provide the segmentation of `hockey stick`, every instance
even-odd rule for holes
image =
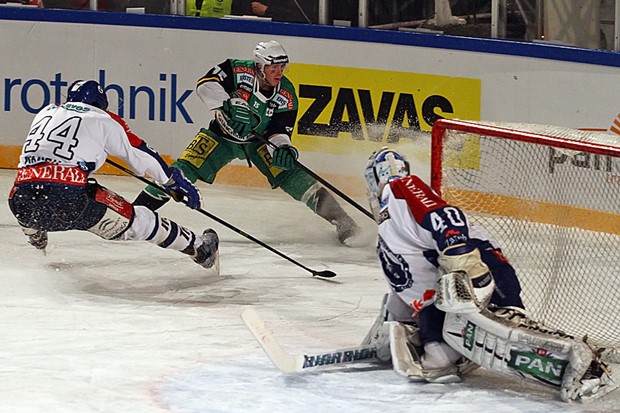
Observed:
[[[326,278],[331,278],[336,276],[337,274],[329,270],[317,271],[309,268],[267,244],[218,217],[213,214],[208,212],[201,208],[198,208],[197,211],[211,219],[259,245],[277,255],[285,259],[303,269],[309,272],[314,276]],[[162,186],[143,177],[136,174],[127,168],[107,158],[106,162],[120,170],[140,180],[146,184],[151,185],[161,191],[168,193],[168,191]]]
[[[296,160],[295,161],[296,166],[301,169],[313,178],[319,182],[339,196],[344,200],[357,209],[365,215],[374,221],[375,219],[371,212],[370,212],[330,183],[321,177],[303,164],[300,161]],[[253,135],[263,142],[275,149],[278,146],[273,143],[264,137],[260,135]]]
[[[241,316],[244,322],[264,351],[276,367],[284,373],[297,373],[305,371],[313,371],[324,368],[347,365],[354,363],[365,362],[378,362],[377,354],[375,346],[362,346],[344,349],[338,349],[323,353],[292,355],[287,352],[275,339],[260,316],[254,308],[250,307],[242,312]]]

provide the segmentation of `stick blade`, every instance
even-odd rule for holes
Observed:
[[[303,371],[303,356],[299,357],[295,357],[291,355],[276,341],[271,332],[266,326],[262,318],[254,308],[250,307],[242,312],[241,317],[245,324],[259,344],[275,366],[284,373],[293,373]]]
[[[336,277],[337,274],[335,272],[328,270],[324,270],[320,271],[313,271],[313,276],[315,276],[325,278],[331,278]]]

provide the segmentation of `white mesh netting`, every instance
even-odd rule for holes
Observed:
[[[480,122],[440,121],[433,133],[433,186],[448,201],[466,210],[474,222],[483,225],[499,243],[517,271],[523,287],[523,299],[532,318],[580,337],[586,335],[592,341],[602,345],[620,346],[620,329],[618,313],[620,304],[620,137],[615,135],[542,125]]]

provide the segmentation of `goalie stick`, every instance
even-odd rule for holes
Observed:
[[[367,362],[379,362],[375,346],[362,346],[343,349],[338,349],[320,353],[316,353],[292,355],[287,352],[276,340],[269,329],[265,325],[263,320],[255,309],[251,307],[242,312],[241,317],[246,325],[269,358],[278,369],[285,373],[297,373],[310,370],[314,371],[318,369],[337,366],[348,365],[352,363]]]

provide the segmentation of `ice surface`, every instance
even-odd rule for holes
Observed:
[[[254,305],[281,344],[292,353],[328,350],[358,345],[373,322],[387,288],[374,256],[374,223],[352,208],[347,208],[365,229],[365,244],[353,249],[338,244],[333,227],[281,192],[216,185],[200,185],[205,203],[204,208],[314,270],[332,269],[338,276],[331,281],[314,278],[306,271],[180,204],[167,204],[160,213],[198,232],[212,225],[221,235],[221,276],[213,276],[181,254],[144,243],[108,242],[86,232],[51,233],[47,257],[27,244],[5,202],[15,171],[0,169],[0,412],[15,413],[156,413],[226,413],[419,412],[426,408],[438,413],[451,412],[619,412],[620,395],[610,394],[606,399],[585,405],[561,403],[555,391],[507,379],[479,370],[466,377],[463,383],[450,385],[412,384],[388,369],[365,363],[354,368],[290,375],[282,374],[272,365],[239,318],[245,307]],[[100,176],[98,181],[132,200],[143,185],[133,178]]]

